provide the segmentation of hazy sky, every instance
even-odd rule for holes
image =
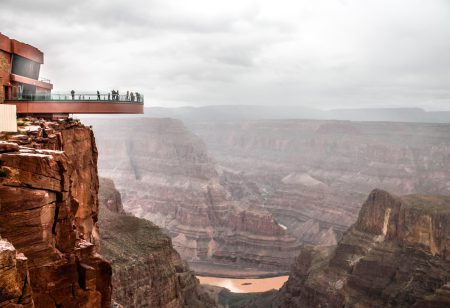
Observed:
[[[325,0],[295,1],[167,0],[78,0],[74,1],[36,0],[0,0],[0,32],[40,48],[45,54],[45,63],[41,75],[52,80],[57,91],[118,89],[122,92],[134,89],[145,94],[146,105],[166,106],[228,104],[262,104],[299,105],[323,108],[414,106],[430,109],[450,109],[450,0]]]

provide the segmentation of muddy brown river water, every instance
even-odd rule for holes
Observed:
[[[287,280],[289,276],[282,276],[266,278],[237,279],[231,278],[222,278],[201,276],[197,276],[201,284],[205,284],[217,286],[226,288],[235,293],[265,292],[274,289],[280,289]]]

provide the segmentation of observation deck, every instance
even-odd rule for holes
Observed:
[[[6,99],[3,103],[16,106],[17,114],[28,116],[39,115],[43,116],[50,115],[55,115],[64,116],[70,114],[144,114],[144,95],[114,95],[111,93],[103,93],[99,94],[85,93],[65,94],[42,93],[44,94],[23,95],[19,98]]]

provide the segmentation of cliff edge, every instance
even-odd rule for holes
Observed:
[[[98,201],[97,150],[92,130],[76,121],[53,122],[33,121],[19,122],[21,134],[9,135],[2,135],[0,143],[0,237],[0,307],[109,307],[111,303],[111,266],[98,252],[99,233],[97,225],[98,215]]]

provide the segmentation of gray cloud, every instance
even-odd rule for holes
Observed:
[[[450,109],[450,2],[445,0],[384,0],[270,1],[243,0],[239,1],[173,0],[136,1],[102,0],[55,1],[45,0],[3,0],[0,12],[0,31],[9,36],[36,46],[45,52],[46,60],[41,74],[55,82],[55,90],[66,91],[73,88],[79,90],[137,89],[146,94],[146,104],[170,106],[217,104],[293,104],[324,108],[414,106],[430,109]]]

